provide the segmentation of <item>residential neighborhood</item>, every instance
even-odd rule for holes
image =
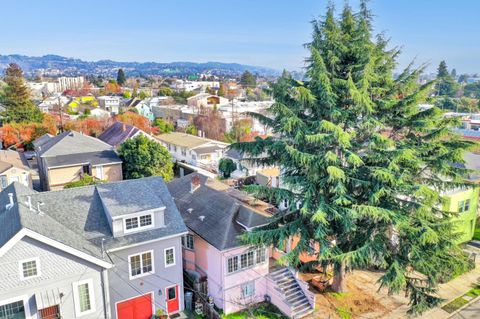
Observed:
[[[184,3],[67,3],[4,3],[5,44],[0,40],[0,319],[287,319],[480,318],[480,65],[474,53],[480,46],[463,33],[480,31],[477,16],[480,4],[439,2],[435,6],[409,0],[394,3],[364,0],[294,3],[269,0],[229,8],[216,0],[188,1]]]

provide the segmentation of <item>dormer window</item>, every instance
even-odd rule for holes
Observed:
[[[124,221],[125,231],[126,233],[149,228],[153,227],[153,219],[152,214],[144,214],[146,215],[142,215],[129,218],[125,218]]]

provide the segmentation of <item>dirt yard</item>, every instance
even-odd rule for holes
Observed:
[[[347,283],[348,293],[340,294],[331,292],[319,293],[316,296],[316,311],[305,318],[309,319],[316,318],[332,318],[330,319],[339,318],[343,319],[350,318],[378,319],[383,318],[406,318],[406,313],[408,300],[402,295],[394,295],[390,296],[384,291],[378,292],[378,286],[377,281],[380,276],[380,273],[365,271],[355,271],[348,274]],[[308,274],[303,274],[301,279],[308,280],[313,276]]]

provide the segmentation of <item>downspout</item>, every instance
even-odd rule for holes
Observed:
[[[102,269],[102,281],[104,308],[105,318],[107,319],[111,319],[111,310],[110,303],[109,286],[108,273],[106,268]]]

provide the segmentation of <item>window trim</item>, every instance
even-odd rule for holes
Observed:
[[[255,281],[253,280],[251,281],[250,281],[243,283],[241,287],[242,291],[242,297],[245,298],[251,298],[255,297],[256,289]],[[251,295],[246,295],[245,292],[245,288],[249,286],[250,285],[252,285],[253,286],[252,293]]]
[[[96,311],[94,286],[93,285],[93,279],[86,279],[80,281],[74,282],[72,283],[73,289],[73,294],[75,314],[75,317],[81,317],[92,313]],[[80,310],[80,298],[79,294],[78,287],[83,284],[87,284],[88,285],[88,289],[90,302],[90,309],[86,311],[82,312]]]
[[[154,212],[150,212],[150,213],[139,214],[134,216],[126,216],[123,218],[123,222],[124,232],[126,235],[128,233],[132,233],[140,231],[147,229],[153,228],[155,227],[154,216]],[[140,221],[140,217],[144,216],[150,215],[152,223],[149,225],[145,226],[141,226]],[[137,219],[137,221],[138,227],[130,229],[127,229],[127,219],[135,219],[133,218]]]
[[[25,259],[19,261],[19,266],[20,278],[23,282],[23,280],[27,280],[39,277],[41,276],[41,270],[39,257],[35,257],[31,258]],[[35,276],[24,277],[23,268],[23,263],[30,262],[32,261],[35,261],[36,265],[37,273]]]
[[[261,248],[257,248],[253,247],[239,254],[237,254],[226,257],[226,275],[230,275],[241,271],[256,267],[256,266],[261,265],[267,263],[269,257],[268,252],[266,247],[262,248],[265,250],[265,260],[261,262],[257,263],[257,253]],[[237,257],[237,270],[232,272],[229,272],[228,265],[229,260],[234,258]],[[253,264],[249,266],[248,258],[248,254],[250,253],[253,252]],[[245,256],[246,267],[242,267],[242,255],[246,255]]]
[[[182,236],[182,247],[188,250],[194,251],[195,250],[194,235],[190,234],[185,234],[187,235]],[[188,238],[191,238],[192,247],[189,247],[188,244]]]
[[[150,275],[155,273],[154,253],[153,250],[147,250],[149,251],[145,251],[133,254],[128,256],[128,269],[129,279],[131,280],[139,278]],[[132,259],[130,258],[135,256],[140,256],[140,266],[142,270],[142,273],[138,275],[132,276],[131,260]],[[151,255],[152,265],[152,270],[148,272],[143,272],[143,262],[142,255],[148,253],[152,254]]]
[[[171,267],[176,265],[176,259],[175,252],[176,254],[175,247],[173,246],[164,249],[164,262],[165,268]],[[173,250],[173,263],[169,264],[167,264],[167,251],[169,250]]]
[[[27,295],[23,295],[14,297],[8,299],[0,300],[0,306],[2,306],[16,302],[21,301],[23,301],[23,304],[25,311],[26,318],[30,318],[33,314],[32,314],[28,300],[29,296]]]

